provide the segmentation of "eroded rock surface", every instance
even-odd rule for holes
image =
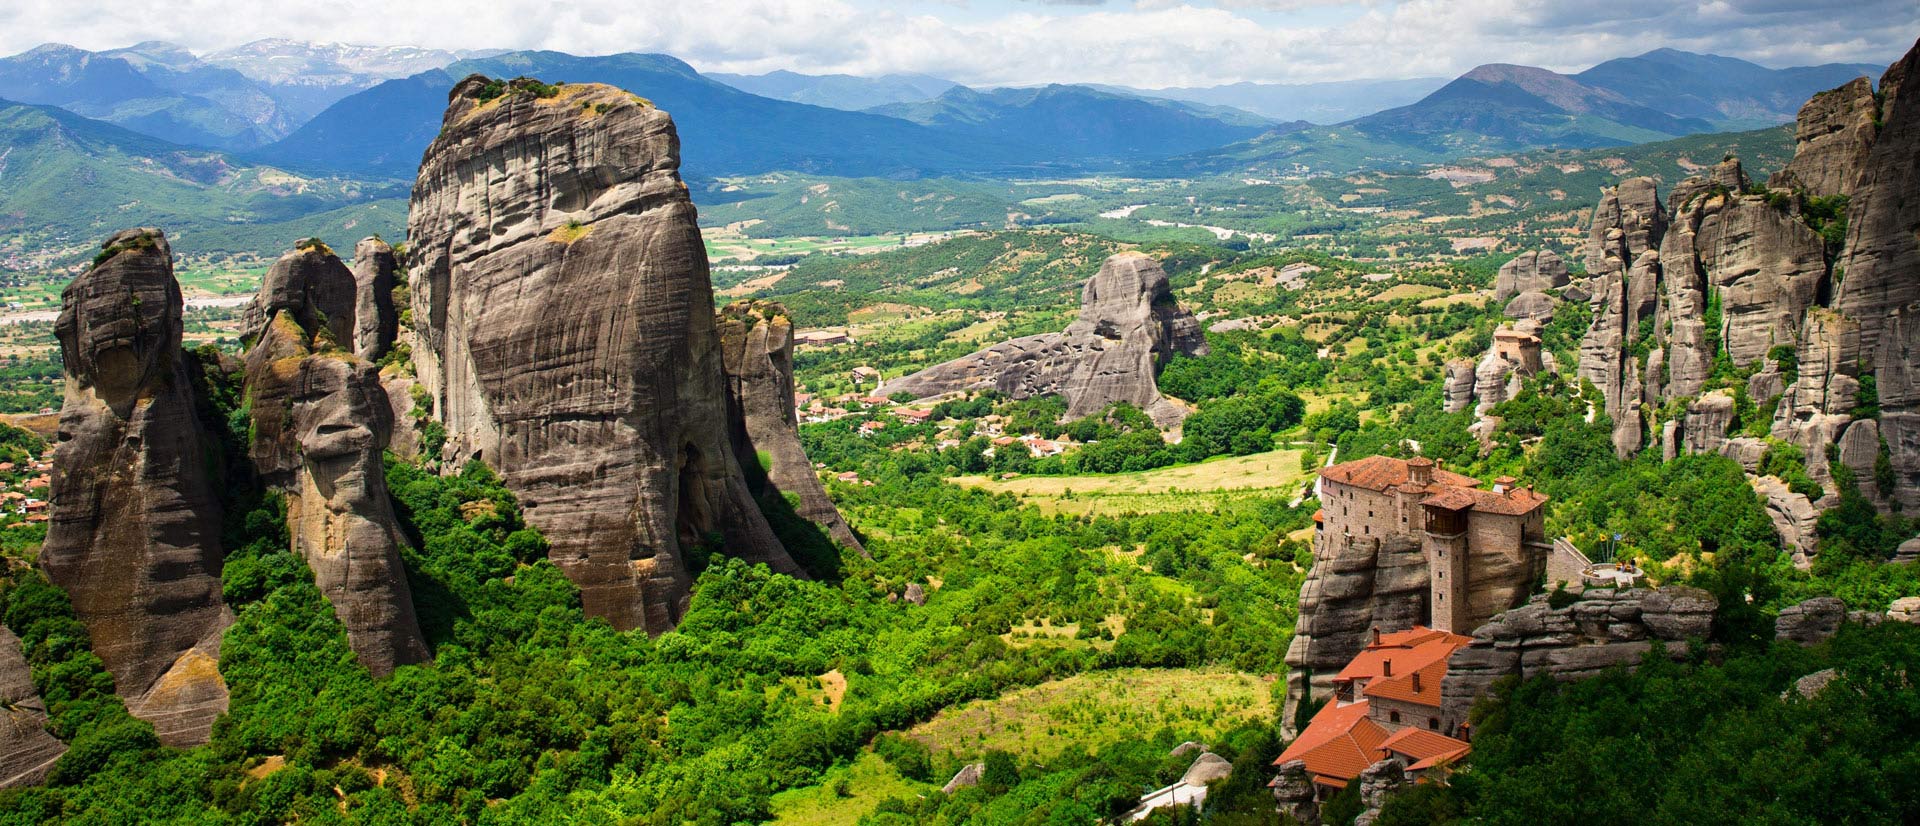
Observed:
[[[1570,280],[1566,265],[1559,255],[1549,250],[1523,252],[1508,262],[1497,273],[1495,283],[1495,301],[1504,301],[1529,292],[1540,292],[1566,287]]]
[[[39,562],[51,581],[65,589],[122,698],[135,715],[153,722],[162,742],[181,746],[206,742],[214,719],[227,708],[227,690],[217,668],[221,635],[231,619],[221,597],[221,509],[215,493],[218,448],[202,431],[181,346],[182,300],[166,238],[157,228],[117,232],[104,246],[107,257],[66,287],[56,329],[66,370],[66,387],[51,483],[51,521]]]
[[[1542,594],[1528,604],[1505,612],[1475,631],[1472,643],[1457,650],[1450,659],[1442,690],[1444,716],[1465,720],[1472,704],[1507,674],[1528,677],[1544,674],[1561,681],[1584,679],[1617,665],[1635,666],[1659,641],[1668,657],[1687,657],[1689,640],[1708,637],[1718,603],[1707,591],[1676,585],[1658,589],[1589,589],[1563,608],[1553,608]]]
[[[1805,646],[1818,644],[1832,638],[1848,617],[1847,605],[1836,597],[1816,597],[1781,610],[1776,619],[1775,626],[1776,639]]]
[[[791,494],[799,498],[798,514],[823,528],[837,544],[865,555],[865,549],[830,499],[799,440],[795,408],[793,368],[794,325],[784,306],[775,303],[742,301],[730,304],[720,312],[717,324],[724,357],[734,424],[734,450],[741,459],[754,463],[747,469],[750,483],[763,457],[767,467],[760,469],[778,494]]]
[[[1169,289],[1166,274],[1155,259],[1137,252],[1123,252],[1110,257],[1084,287],[1080,317],[1062,333],[1021,337],[883,384],[881,394],[904,392],[923,398],[958,392],[996,390],[1018,399],[1041,395],[1060,395],[1066,399],[1070,419],[1096,414],[1115,402],[1128,402],[1145,411],[1163,428],[1183,420],[1188,409],[1161,396],[1155,379],[1160,366],[1173,354],[1204,355],[1208,349],[1197,320],[1176,302]]]
[[[253,439],[249,450],[261,480],[285,493],[292,546],[312,568],[316,585],[334,607],[356,655],[373,674],[385,675],[399,665],[423,662],[429,657],[399,553],[405,542],[385,484],[381,452],[388,443],[392,422],[388,399],[372,364],[350,352],[351,341],[334,340],[329,317],[313,307],[290,303],[267,310],[264,325],[246,359]],[[311,266],[288,266],[288,276],[334,279],[345,269]],[[329,287],[291,284],[285,292],[300,296],[327,295]],[[311,254],[296,251],[288,257],[304,258]]]
[[[1787,190],[1801,189],[1812,195],[1821,197],[1850,193],[1878,132],[1876,122],[1879,106],[1870,80],[1862,76],[1838,88],[1813,96],[1799,111],[1796,127],[1796,146],[1793,161],[1769,180],[1770,187]]]
[[[1371,641],[1372,629],[1403,630],[1428,621],[1429,569],[1421,544],[1408,534],[1391,534],[1383,540],[1330,543],[1328,554],[1317,552],[1301,589],[1297,627],[1285,658],[1288,665],[1288,702],[1282,719],[1290,725],[1301,697],[1326,698],[1332,690],[1334,676]]]
[[[5,717],[0,723],[0,789],[36,784],[42,781],[58,759],[66,752],[67,746],[46,731],[47,709],[32,681],[29,665],[23,654],[19,638],[8,627],[0,626],[0,715]]]
[[[678,175],[679,142],[670,116],[628,92],[596,84],[565,84],[549,98],[529,82],[515,81],[498,98],[481,99],[489,80],[475,75],[454,87],[439,136],[427,151],[411,198],[409,288],[418,340],[412,351],[418,379],[449,435],[443,458],[454,468],[474,457],[492,463],[551,545],[550,558],[581,588],[585,611],[620,628],[665,632],[683,616],[692,585],[689,551],[701,545],[794,575],[800,573],[757,508],[729,442],[726,387],[705,252],[692,203]]]

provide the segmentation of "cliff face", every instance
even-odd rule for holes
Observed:
[[[42,781],[58,759],[66,752],[67,746],[45,730],[47,710],[32,681],[29,665],[23,654],[19,638],[8,628],[0,625],[0,717],[5,717],[0,722],[0,789],[36,784]]]
[[[564,85],[554,94],[525,81],[500,89],[477,75],[455,86],[441,133],[427,152],[411,198],[409,286],[418,338],[413,357],[418,377],[450,435],[444,457],[456,466],[473,457],[492,463],[551,543],[551,557],[581,588],[585,611],[623,629],[668,630],[683,614],[692,580],[687,549],[704,544],[792,575],[800,573],[756,507],[728,440],[726,387],[704,248],[686,188],[678,177],[679,143],[669,116],[629,93],[601,85]]]
[[[354,340],[334,340],[334,318],[308,303],[275,302],[278,306],[258,311],[266,318],[246,359],[253,439],[249,450],[262,481],[285,493],[292,544],[313,570],[316,584],[331,602],[359,659],[376,675],[388,674],[395,666],[429,659],[398,550],[405,543],[384,482],[381,454],[392,428],[387,396],[372,365],[346,349]],[[271,270],[262,295],[334,296],[354,279],[332,254],[308,249],[290,252]]]
[[[1580,373],[1602,389],[1615,427],[1614,444],[1623,457],[1640,450],[1656,432],[1665,452],[1752,452],[1726,438],[1732,415],[1705,416],[1702,394],[1732,382],[1713,375],[1716,358],[1754,374],[1743,381],[1749,400],[1772,414],[1771,435],[1799,446],[1808,458],[1807,474],[1828,488],[1819,505],[1835,501],[1829,454],[1851,469],[1861,492],[1883,508],[1920,506],[1920,373],[1914,355],[1920,348],[1920,264],[1920,106],[1907,78],[1920,68],[1920,44],[1882,76],[1878,99],[1863,79],[1815,97],[1802,109],[1796,157],[1773,181],[1775,191],[1755,193],[1736,159],[1675,186],[1668,209],[1661,209],[1651,179],[1634,179],[1609,192],[1596,210],[1586,255],[1594,284],[1595,321],[1583,341]],[[1848,195],[1845,240],[1836,251],[1814,226],[1824,220],[1812,199]],[[1875,385],[1878,416],[1859,419],[1871,406],[1864,392],[1869,376]],[[1883,452],[1893,469],[1891,484],[1873,477]],[[1656,409],[1688,411],[1665,422],[1647,420]],[[1775,357],[1783,347],[1794,352],[1793,364]]]
[[[1128,402],[1148,413],[1163,428],[1183,420],[1188,410],[1160,395],[1155,379],[1159,366],[1174,354],[1203,355],[1208,349],[1196,319],[1173,299],[1164,271],[1153,257],[1126,251],[1110,257],[1083,289],[1081,315],[1062,333],[1027,336],[883,384],[880,393],[908,392],[922,398],[963,391],[996,390],[1020,399],[1038,395],[1061,395],[1068,402],[1067,418],[1090,416],[1117,402]]]
[[[829,498],[799,440],[795,408],[793,368],[794,325],[781,304],[742,301],[730,304],[719,313],[717,328],[724,353],[735,456],[757,467],[763,462],[766,481],[778,494],[793,494],[799,498],[798,514],[821,527],[837,544],[866,555],[864,547]],[[754,474],[749,469],[747,476],[751,484]]]
[[[227,707],[227,689],[217,670],[220,637],[231,618],[221,599],[220,512],[208,453],[216,448],[202,433],[181,348],[182,299],[165,236],[155,228],[119,232],[105,243],[106,258],[66,287],[56,328],[66,369],[66,388],[51,484],[51,523],[39,561],[51,581],[65,589],[119,692],[133,714],[153,722],[162,741],[176,746],[206,742],[213,720]]]
[[[1372,629],[1403,630],[1428,621],[1429,568],[1420,543],[1408,534],[1393,534],[1382,539],[1332,545],[1330,553],[1317,552],[1301,589],[1296,631],[1285,658],[1288,665],[1288,693],[1282,722],[1293,725],[1294,713],[1301,698],[1325,699],[1332,690],[1334,676],[1370,642]]]

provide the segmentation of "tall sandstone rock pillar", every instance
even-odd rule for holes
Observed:
[[[411,202],[409,287],[419,339],[414,350],[415,369],[449,435],[443,458],[456,465],[477,457],[492,464],[551,543],[550,557],[581,589],[585,611],[620,628],[664,632],[679,622],[691,593],[690,550],[710,547],[793,575],[801,573],[757,509],[729,443],[726,387],[704,247],[686,188],[678,176],[679,144],[670,116],[628,92],[596,84],[547,87],[527,80],[501,85],[475,75],[454,87],[439,136],[426,152]]]
[[[124,230],[107,240],[99,263],[67,285],[56,328],[67,375],[51,487],[51,523],[39,561],[50,579],[70,593],[76,613],[132,714],[152,722],[162,742],[177,746],[207,742],[214,719],[227,708],[228,691],[217,667],[221,637],[231,618],[221,598],[221,509],[215,493],[213,446],[202,430],[182,349],[182,294],[174,276],[168,242],[159,229]]]
[[[827,494],[799,439],[794,401],[793,353],[795,328],[784,306],[776,303],[740,301],[723,308],[717,322],[723,348],[732,410],[734,449],[741,460],[758,463],[764,454],[766,479],[780,494],[793,494],[799,498],[798,514],[819,526],[839,545],[866,555],[866,551]]]
[[[335,608],[357,657],[376,675],[429,659],[398,550],[406,543],[386,489],[381,454],[393,427],[388,401],[373,364],[353,354],[354,340],[336,338],[340,329],[353,330],[355,276],[324,246],[304,246],[283,256],[270,270],[255,305],[245,314],[263,325],[248,332],[255,342],[245,358],[253,437],[249,452],[261,480],[286,494],[291,543],[313,571],[316,585]]]

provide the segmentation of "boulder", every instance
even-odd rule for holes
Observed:
[[[490,80],[473,75],[453,88],[440,135],[427,150],[413,192],[409,221],[409,292],[418,339],[413,349],[415,371],[449,437],[442,458],[450,468],[478,458],[492,464],[550,543],[550,557],[581,590],[584,611],[619,628],[661,633],[675,626],[686,609],[693,581],[688,559],[702,545],[793,575],[802,575],[758,508],[731,447],[723,350],[715,327],[708,264],[692,202],[679,175],[679,142],[671,117],[632,93],[595,83],[544,87],[529,79],[510,82],[500,97],[482,99]]]
[[[1809,568],[1817,549],[1816,523],[1820,512],[1805,495],[1791,490],[1783,480],[1774,476],[1748,476],[1749,483],[1761,498],[1766,512],[1781,540],[1782,545],[1790,554],[1795,565],[1804,570]]]
[[[67,745],[46,732],[47,708],[32,680],[29,665],[23,654],[20,640],[9,628],[0,625],[0,714],[6,718],[0,725],[0,789],[39,784],[43,780],[67,749]]]
[[[1847,618],[1847,609],[1844,602],[1835,597],[1816,597],[1781,610],[1775,621],[1776,639],[1805,646],[1818,644],[1832,638]]]
[[[1829,668],[1808,674],[1797,679],[1789,690],[1782,695],[1782,700],[1796,694],[1805,699],[1810,699],[1826,688],[1838,675],[1837,669]]]
[[[757,494],[779,496],[790,494],[798,498],[797,514],[814,523],[842,547],[867,555],[865,548],[829,498],[798,437],[793,374],[794,326],[784,306],[772,302],[732,302],[720,312],[717,323],[729,393],[729,417],[735,454],[745,463],[742,469]]]
[[[1388,796],[1408,785],[1405,766],[1398,757],[1389,757],[1371,764],[1358,777],[1360,801],[1365,810],[1354,819],[1354,826],[1370,826],[1379,816]]]
[[[355,284],[355,324],[352,348],[355,355],[368,361],[379,362],[391,348],[398,333],[398,311],[394,304],[393,291],[396,285],[397,260],[393,247],[377,237],[361,239],[355,247],[351,270]]]
[[[1203,355],[1208,348],[1196,319],[1175,301],[1159,261],[1140,252],[1122,252],[1108,258],[1084,287],[1080,315],[1063,333],[1022,337],[882,384],[880,395],[904,392],[922,398],[974,391],[996,390],[1019,400],[1040,395],[1061,395],[1067,402],[1068,420],[1098,413],[1115,402],[1128,402],[1147,412],[1160,427],[1170,427],[1185,417],[1188,409],[1160,395],[1155,379],[1160,366],[1174,354]]]
[[[984,763],[973,763],[963,767],[942,787],[942,793],[950,795],[960,789],[979,785],[984,775]]]
[[[926,602],[926,595],[925,590],[918,582],[914,582],[908,584],[904,590],[902,599],[910,604],[917,606],[924,606]]]
[[[336,340],[324,322],[331,319],[313,307],[293,304],[273,307],[246,358],[252,441],[249,452],[260,480],[285,494],[292,548],[305,559],[322,594],[331,602],[358,659],[376,675],[386,675],[399,665],[425,662],[430,656],[417,620],[400,549],[408,544],[394,512],[384,478],[382,451],[390,442],[392,409],[374,365],[352,353],[350,342]],[[323,292],[312,288],[291,291],[295,295],[313,296]]]
[[[1537,290],[1530,290],[1515,296],[1506,306],[1503,312],[1506,317],[1514,319],[1522,319],[1543,322],[1551,320],[1560,301],[1548,293]]]
[[[1210,782],[1229,776],[1232,772],[1232,763],[1222,756],[1209,752],[1201,753],[1182,775],[1181,783],[1192,786],[1204,786]]]
[[[1169,756],[1179,757],[1187,754],[1208,752],[1210,749],[1206,744],[1191,740],[1184,741],[1176,746],[1169,752]]]
[[[39,562],[50,580],[69,592],[75,611],[131,713],[153,722],[162,743],[184,746],[207,742],[214,719],[227,708],[227,690],[217,668],[221,635],[232,619],[222,599],[221,509],[218,498],[219,444],[203,428],[181,344],[183,302],[165,235],[155,228],[117,232],[103,246],[103,259],[67,285],[55,329],[67,373],[51,485],[51,519]]]
[[[1893,600],[1886,614],[1887,620],[1905,622],[1911,624],[1920,624],[1920,596],[1911,596]]]

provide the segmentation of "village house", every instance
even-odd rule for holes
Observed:
[[[798,333],[794,337],[796,346],[828,346],[847,343],[851,340],[846,331],[820,330],[810,330]]]
[[[877,385],[881,377],[881,372],[870,366],[863,365],[853,368],[849,373],[849,378],[856,387],[870,384]]]
[[[1443,774],[1451,763],[1470,752],[1470,744],[1451,735],[1463,721],[1451,720],[1442,712],[1441,689],[1452,653],[1471,642],[1472,638],[1422,626],[1385,634],[1374,628],[1372,642],[1343,669],[1335,679],[1335,691],[1305,729],[1274,762],[1275,767],[1297,759],[1303,762],[1323,797],[1339,791],[1373,763],[1397,756],[1415,781],[1437,771]]]
[[[1323,468],[1317,486],[1322,508],[1316,515],[1315,558],[1336,558],[1354,551],[1376,552],[1395,537],[1420,546],[1428,569],[1430,627],[1443,631],[1469,633],[1496,614],[1520,602],[1544,571],[1553,546],[1545,537],[1545,496],[1503,476],[1490,490],[1479,487],[1479,480],[1440,469],[1431,459],[1376,456]]]

